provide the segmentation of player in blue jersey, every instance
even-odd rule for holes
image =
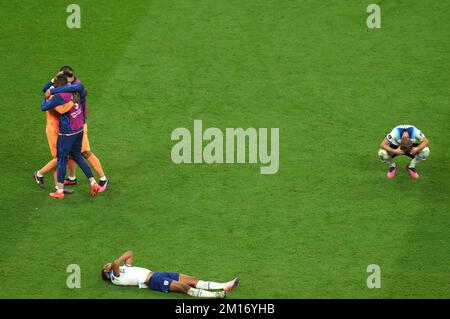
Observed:
[[[68,156],[70,155],[73,160],[78,164],[88,178],[91,185],[91,195],[95,196],[99,190],[99,186],[95,180],[91,170],[85,161],[81,154],[81,146],[83,138],[83,133],[85,121],[83,105],[80,102],[78,94],[66,93],[58,93],[46,99],[45,96],[41,104],[41,111],[47,111],[61,105],[63,105],[72,100],[74,104],[71,109],[63,114],[59,115],[59,130],[57,144],[57,190],[49,195],[56,198],[64,199],[64,180],[66,172]],[[67,84],[67,76],[63,75],[58,75],[54,81],[55,88]]]
[[[399,155],[405,155],[412,158],[406,169],[412,179],[417,179],[420,177],[416,169],[416,165],[427,158],[429,156],[430,150],[428,146],[429,142],[423,133],[413,125],[398,125],[384,138],[380,145],[380,149],[378,153],[379,158],[384,162],[388,163],[390,166],[387,173],[388,178],[394,178],[397,170],[397,164],[394,160],[395,157]]]
[[[79,93],[80,97],[80,102],[83,107],[84,113],[84,117],[87,118],[87,92],[84,86],[78,78],[74,74],[73,69],[69,66],[63,66],[58,74],[66,75],[68,79],[68,84],[60,87],[54,88],[51,81],[44,87],[45,93],[47,97],[58,93]],[[105,191],[109,183],[99,159],[97,157],[91,150],[89,141],[87,123],[84,127],[82,147],[81,151],[82,155],[89,163],[99,176],[99,181],[100,187],[99,192]],[[65,185],[72,185],[77,184],[76,173],[76,167],[74,161],[69,158],[68,165],[68,177],[65,181]]]
[[[148,269],[134,266],[133,261],[134,256],[132,251],[127,251],[111,263],[108,263],[103,266],[101,273],[103,279],[112,283],[118,286],[136,286],[140,288],[148,288],[166,293],[171,292],[177,292],[184,293],[188,295],[196,297],[215,298],[225,298],[227,293],[232,291],[239,283],[239,278],[235,278],[229,282],[221,283],[209,281],[203,281],[194,277],[174,272],[154,272]]]

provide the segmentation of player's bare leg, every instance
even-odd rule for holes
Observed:
[[[194,297],[213,298],[224,298],[226,297],[226,293],[225,291],[213,292],[201,289],[191,287],[191,286],[186,283],[179,281],[172,281],[169,287],[169,291],[183,293]]]
[[[389,164],[389,168],[387,173],[387,177],[390,179],[394,178],[396,174],[397,169],[397,165],[392,156],[393,155],[383,149],[381,149],[378,151],[378,155],[381,161],[382,160],[384,162]]]
[[[57,171],[56,173],[57,160],[58,159],[54,158],[45,165],[44,167],[37,171],[33,172],[33,177],[36,182],[40,188],[45,188],[44,183],[44,175],[52,170],[53,170],[54,174],[54,176],[55,186],[57,183]],[[72,194],[75,192],[71,189],[64,188],[63,191],[66,194]]]
[[[185,283],[192,287],[205,290],[223,290],[227,292],[231,292],[239,283],[239,278],[237,277],[230,281],[229,282],[221,283],[210,281],[203,281],[191,276],[180,274],[179,277],[179,281],[183,283]]]
[[[54,158],[48,162],[45,166],[38,170],[34,172],[33,173],[33,177],[37,184],[40,188],[45,188],[44,183],[44,175],[49,172],[56,169],[57,165],[57,160],[58,159]]]
[[[425,160],[429,156],[430,150],[427,146],[424,149],[417,153],[413,159],[410,162],[407,167],[407,171],[411,178],[415,179],[419,179],[420,177],[416,169],[416,165],[421,162]]]
[[[93,152],[89,151],[84,151],[83,153],[82,151],[82,156],[88,161],[91,166],[95,171],[99,177],[99,185],[100,187],[99,192],[104,192],[106,189],[108,185],[109,181],[106,176],[104,172],[101,164],[100,161]]]

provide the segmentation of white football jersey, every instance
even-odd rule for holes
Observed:
[[[387,140],[392,144],[398,146],[400,145],[401,139],[404,132],[407,131],[409,135],[409,137],[413,142],[415,144],[420,144],[421,142],[425,137],[423,133],[413,125],[399,125],[392,129],[392,130],[386,137]]]
[[[129,286],[139,286],[139,288],[148,288],[144,283],[148,275],[151,271],[147,269],[139,267],[135,267],[130,265],[125,265],[120,267],[120,276],[115,276],[111,270],[110,276],[111,282],[116,285]]]

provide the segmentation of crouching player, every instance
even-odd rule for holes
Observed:
[[[116,260],[103,266],[101,273],[103,279],[111,282],[116,285],[129,286],[137,286],[140,288],[148,288],[166,293],[169,292],[175,292],[184,293],[191,296],[209,298],[225,298],[228,293],[240,283],[238,277],[226,283],[222,283],[207,281],[203,281],[196,278],[179,273],[171,272],[153,272],[147,269],[133,266],[133,251],[127,251]]]
[[[416,165],[427,158],[429,156],[430,150],[428,146],[429,142],[422,132],[414,126],[410,125],[399,125],[392,130],[381,143],[378,153],[379,158],[384,162],[389,164],[390,166],[387,173],[387,178],[394,178],[397,170],[397,164],[394,160],[395,157],[399,155],[406,155],[412,159],[406,168],[411,178],[418,179],[419,175],[416,169]]]
[[[59,130],[57,144],[57,190],[49,195],[56,198],[64,199],[64,180],[66,172],[68,155],[75,161],[85,174],[91,184],[91,195],[95,196],[99,190],[99,186],[96,182],[91,170],[85,161],[81,154],[81,147],[83,136],[83,132],[85,121],[83,107],[78,99],[74,99],[74,95],[70,93],[60,93],[55,95],[50,100],[43,99],[41,106],[41,111],[47,111],[54,108],[59,105],[62,105],[73,99],[74,103],[73,107],[65,113],[59,116]],[[64,75],[60,75],[55,78],[55,87],[61,86],[67,84],[67,77]]]

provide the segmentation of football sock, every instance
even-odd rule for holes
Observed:
[[[397,166],[396,162],[392,161],[390,163],[389,161],[390,167],[396,167]]]
[[[414,160],[413,158],[409,164],[409,167],[415,168],[416,164],[420,161],[415,160],[417,159],[415,157]]]
[[[101,177],[99,180],[102,181],[106,181],[107,180],[106,176]]]
[[[76,180],[76,176],[68,176],[68,179],[72,181]]]
[[[89,183],[92,185],[96,184],[96,182],[97,181],[93,180]]]
[[[36,174],[38,177],[44,177],[44,175],[38,170]]]
[[[63,193],[64,189],[62,187],[61,189],[57,188],[57,192],[59,193]]]
[[[100,179],[103,178],[105,178],[105,175],[102,168],[101,164],[99,160],[95,155],[91,153],[91,156],[88,157],[87,160],[89,163],[97,173],[99,175]]]
[[[215,298],[219,296],[218,295],[217,292],[213,292],[201,289],[194,288],[190,288],[187,293],[189,295],[195,297],[211,298]]]
[[[227,283],[220,283],[209,281],[205,281],[199,280],[196,285],[196,288],[207,290],[217,290],[225,288],[227,285]]]
[[[69,179],[73,180],[76,179],[76,165],[75,161],[69,158],[67,163],[68,169],[68,173]]]

